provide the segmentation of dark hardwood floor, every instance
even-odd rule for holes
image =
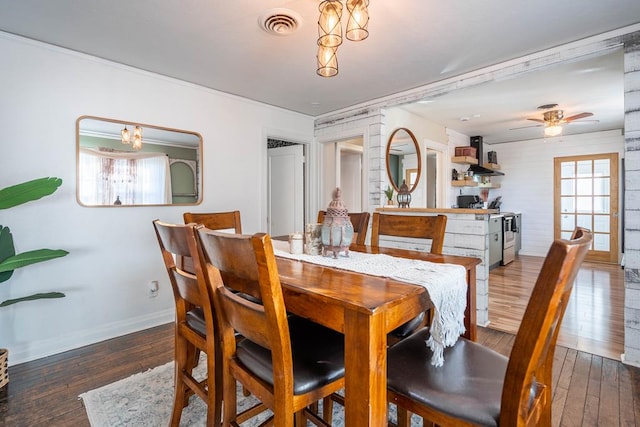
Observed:
[[[0,427],[73,426],[83,427],[89,424],[82,402],[77,395],[170,361],[173,354],[173,323],[157,327],[9,368],[10,378],[7,401],[0,405]],[[564,347],[557,347],[554,368],[555,385],[553,407],[554,426],[629,426],[640,425],[640,369],[624,365],[614,360]],[[479,327],[479,341],[507,356],[513,344],[514,335]]]

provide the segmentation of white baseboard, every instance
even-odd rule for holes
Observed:
[[[139,331],[174,321],[175,317],[175,309],[172,307],[165,310],[147,315],[112,323],[88,330],[78,331],[72,334],[34,342],[27,342],[20,346],[14,346],[9,349],[9,357],[8,361],[10,366],[38,359],[78,348],[116,337]]]

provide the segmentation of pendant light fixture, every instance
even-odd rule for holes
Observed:
[[[318,46],[317,59],[317,74],[323,77],[331,77],[338,74],[337,50],[342,43],[342,16],[343,6],[341,0],[323,0],[319,6],[320,15],[318,21],[318,38],[317,42]],[[368,9],[369,0],[346,0],[346,6],[348,14],[348,18],[346,28],[346,38],[352,41],[360,41],[368,38],[368,22],[369,20]]]
[[[126,126],[126,124],[124,128],[121,132],[121,140],[122,144],[130,144],[130,133]]]
[[[139,126],[135,126],[133,133],[133,142],[131,139],[131,134],[126,125],[121,132],[121,140],[122,144],[127,144],[125,145],[132,144],[132,149],[137,151],[142,149],[142,141],[143,129]]]
[[[132,149],[137,151],[142,149],[142,135],[143,131],[141,127],[137,126],[135,126],[134,131],[133,141],[132,145]]]

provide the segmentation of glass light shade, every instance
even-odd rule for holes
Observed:
[[[338,73],[337,48],[331,48],[318,45],[317,62],[317,74],[323,77],[331,77],[337,75]]]
[[[132,149],[137,150],[143,149],[142,148],[142,128],[138,126],[136,126],[134,130]]]
[[[124,128],[121,132],[121,140],[122,144],[129,144],[130,142],[130,134],[129,130],[126,128],[126,124]]]
[[[546,127],[545,128],[544,132],[545,136],[551,136],[551,137],[560,135],[562,132],[562,126],[556,124],[554,125],[550,125]]]
[[[339,0],[325,0],[319,5],[320,15],[318,22],[318,44],[325,47],[338,47],[342,42],[342,29],[341,25],[342,7],[343,7]]]
[[[367,28],[369,19],[368,8],[369,0],[347,0],[346,6],[349,15],[346,32],[347,39],[354,41],[361,41],[367,38],[369,34]]]

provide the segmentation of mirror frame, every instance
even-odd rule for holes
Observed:
[[[420,180],[422,169],[422,163],[420,147],[416,138],[412,131],[407,128],[401,127],[394,130],[391,134],[387,141],[387,145],[385,153],[385,162],[387,173],[390,183],[396,192],[399,192],[399,185],[396,184],[390,170],[389,161],[391,146],[394,137],[398,132],[403,131],[407,132],[413,143],[416,150],[417,162],[417,175],[414,183],[409,189],[410,194],[416,189],[418,184]]]
[[[76,199],[79,205],[84,207],[97,208],[109,207],[113,208],[130,207],[167,206],[196,206],[201,204],[203,200],[204,188],[203,169],[203,139],[201,134],[197,132],[148,124],[89,115],[82,115],[76,119]],[[193,164],[189,161],[182,159],[170,159],[174,162],[181,162],[186,164],[194,172],[195,188],[197,200],[192,203],[151,204],[119,205],[87,205],[80,200],[80,182],[79,173],[80,143],[81,121],[85,119],[100,121],[118,124],[125,124],[128,126],[140,126],[144,128],[151,128],[156,130],[187,134],[195,136],[198,140],[197,151],[197,159]]]

